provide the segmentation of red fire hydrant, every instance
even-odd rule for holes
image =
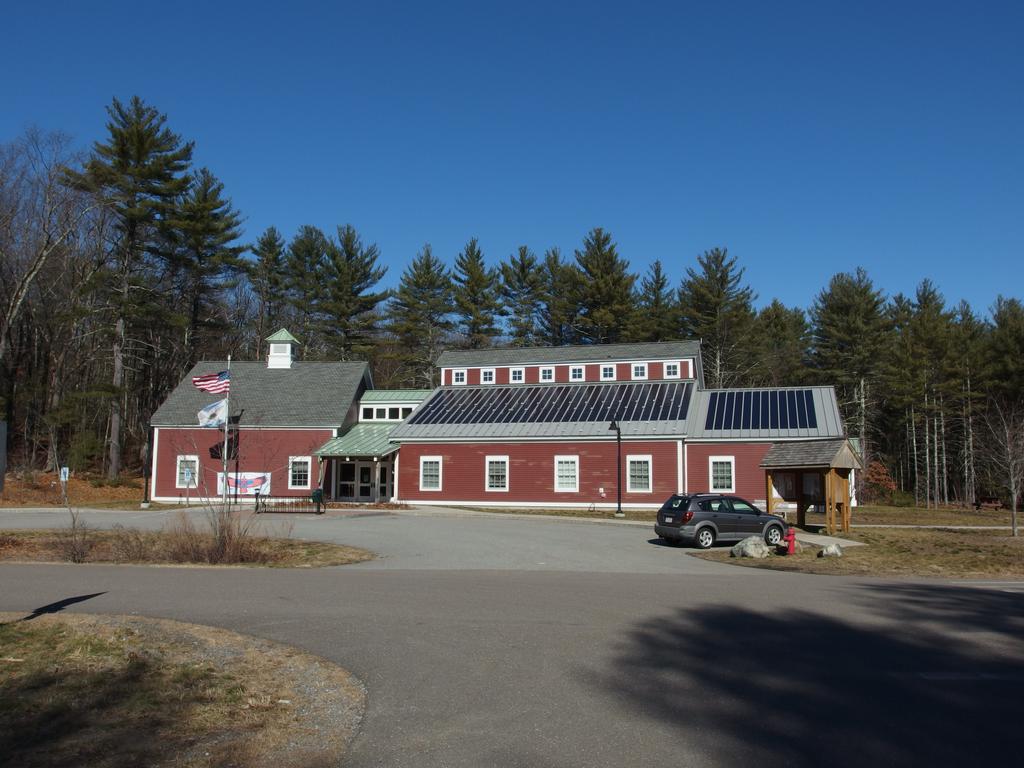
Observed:
[[[791,555],[795,554],[795,543],[796,537],[794,527],[789,527],[785,535],[785,539],[787,543],[787,555]]]

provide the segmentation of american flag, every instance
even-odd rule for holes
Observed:
[[[206,374],[192,378],[192,382],[194,386],[203,391],[216,394],[225,394],[229,392],[230,382],[230,371],[225,370],[217,373]]]

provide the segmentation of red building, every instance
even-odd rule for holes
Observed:
[[[764,503],[767,497],[763,459],[772,445],[835,440],[845,434],[832,387],[705,390],[698,343],[688,342],[447,351],[438,360],[443,384],[435,390],[375,390],[365,362],[294,362],[292,350],[297,341],[283,330],[270,338],[268,361],[235,363],[231,367],[231,424],[227,481],[232,500],[252,499],[256,491],[273,498],[304,497],[319,487],[327,500],[370,502],[393,499],[414,504],[614,508],[620,498],[624,508],[657,507],[673,493],[721,491]],[[150,495],[156,501],[177,501],[196,496],[218,498],[223,488],[223,431],[198,427],[198,412],[220,398],[192,387],[192,377],[225,369],[226,361],[197,364],[155,414]],[[773,472],[776,499],[821,499],[817,473]]]
[[[615,508],[621,483],[622,507],[657,507],[672,493],[711,491],[739,494],[762,504],[767,494],[762,461],[770,446],[781,441],[810,441],[841,437],[845,434],[832,387],[704,390],[699,345],[691,341],[644,344],[596,345],[550,348],[447,351],[438,359],[443,385],[389,435],[399,446],[397,499],[415,504]],[[783,472],[776,482],[787,482]]]

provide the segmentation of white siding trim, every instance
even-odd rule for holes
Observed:
[[[683,441],[677,441],[677,493],[681,495],[684,491],[685,486],[684,481],[684,476]]]
[[[689,471],[688,456],[688,441],[681,441],[683,445],[683,464],[684,468],[683,481],[683,493],[689,493],[688,484],[688,475]]]
[[[150,460],[152,461],[150,483],[150,500],[156,496],[157,478],[157,462],[159,446],[159,437],[160,427],[154,427],[153,446],[153,454]]]
[[[562,502],[554,502],[548,501],[534,502],[497,501],[493,498],[482,500],[465,499],[449,500],[399,499],[400,502],[426,506],[463,506],[486,507],[509,509],[521,508],[602,509],[614,510],[617,506],[615,502],[599,502],[589,503],[584,501]],[[662,502],[653,503],[641,502],[623,502],[622,507],[626,509],[660,509]]]

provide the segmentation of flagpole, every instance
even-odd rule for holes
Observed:
[[[228,507],[228,442],[230,415],[230,374],[231,354],[227,355],[227,370],[229,374],[225,408],[224,437],[222,456],[223,462],[223,504],[225,513]]]

